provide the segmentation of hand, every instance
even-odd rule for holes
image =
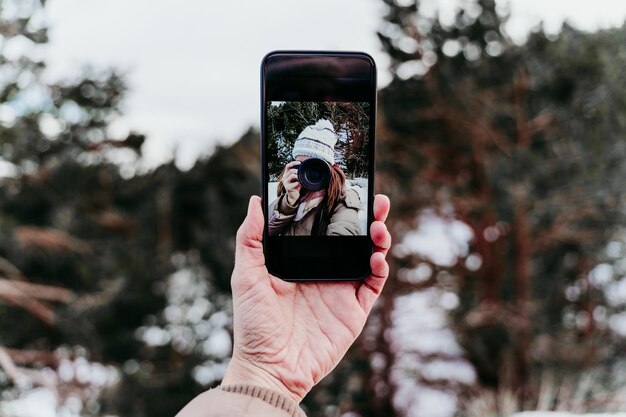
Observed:
[[[371,227],[371,234],[375,250],[370,260],[372,274],[363,281],[355,282],[331,282],[291,283],[270,275],[266,269],[262,243],[264,221],[260,198],[255,196],[250,199],[247,217],[238,231],[235,264],[231,282],[234,308],[234,339],[233,356],[221,384],[244,383],[258,385],[278,391],[300,403],[309,390],[335,367],[361,332],[374,303],[384,286],[389,270],[385,257],[391,243],[391,237],[384,223],[390,208],[389,199],[383,195],[377,195],[374,202],[374,221]]]
[[[298,170],[296,167],[302,163],[299,161],[294,161],[287,164],[285,168],[282,180],[283,185],[287,192],[287,201],[292,207],[296,204],[300,194],[301,185],[298,180]]]

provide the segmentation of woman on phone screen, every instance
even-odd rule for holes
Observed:
[[[359,219],[359,211],[362,203],[356,190],[346,187],[346,176],[335,161],[335,147],[337,136],[331,122],[325,119],[320,119],[313,125],[307,126],[296,139],[292,153],[293,161],[287,164],[278,178],[277,197],[269,206],[269,234],[286,236],[303,235],[311,236],[336,235],[363,235]],[[316,158],[325,162],[328,167],[328,184],[324,189],[314,190],[305,188],[298,178],[298,167],[308,158]]]

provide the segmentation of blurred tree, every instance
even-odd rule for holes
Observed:
[[[170,163],[142,176],[135,172],[144,136],[132,132],[124,138],[111,138],[109,125],[119,114],[119,105],[126,89],[121,76],[114,72],[88,72],[77,80],[46,85],[42,77],[41,49],[47,41],[43,3],[5,0],[0,3],[0,30],[2,50],[0,57],[0,171],[0,279],[9,284],[0,298],[27,311],[0,304],[1,322],[20,324],[1,328],[0,339],[13,359],[24,361],[17,349],[49,353],[55,360],[25,362],[36,368],[45,365],[63,379],[63,361],[89,360],[114,366],[123,378],[114,391],[109,390],[105,402],[92,397],[82,405],[84,414],[174,415],[201,386],[193,376],[194,367],[210,357],[198,346],[190,346],[189,327],[180,326],[170,312],[185,312],[192,306],[178,305],[172,293],[178,271],[204,271],[171,260],[191,257],[199,250],[210,274],[224,289],[228,288],[235,228],[243,217],[248,196],[257,190],[258,161],[252,167],[234,163],[232,154],[243,147],[254,156],[258,134],[253,132],[227,152],[220,152],[185,175]],[[194,313],[194,323],[210,333],[230,326],[228,321],[213,314],[225,308],[223,296],[212,287],[203,300],[207,305]],[[37,304],[21,295],[17,299],[11,291],[29,292],[33,288],[47,292],[43,300],[55,300],[51,285],[71,289],[72,299],[68,306]],[[0,378],[4,401],[29,393],[29,385],[15,385],[13,379]],[[228,353],[221,352],[218,359],[223,362]],[[192,210],[195,203],[202,212]]]
[[[399,381],[394,370],[412,371],[405,376],[453,394],[461,389],[399,362],[393,336],[399,297],[428,287],[458,293],[460,304],[453,315],[453,325],[484,387],[505,387],[530,398],[536,390],[532,377],[541,368],[581,370],[622,352],[624,344],[609,333],[604,308],[607,286],[597,267],[609,238],[623,222],[626,96],[623,67],[626,28],[587,35],[567,26],[556,40],[538,31],[523,45],[514,45],[501,29],[507,13],[488,0],[465,3],[450,28],[420,14],[418,3],[386,1],[387,15],[378,36],[391,59],[392,82],[380,94],[379,122],[378,190],[390,194],[394,205],[390,223],[397,243],[392,278],[362,336],[338,368],[304,400],[310,416],[336,416],[351,411],[363,416],[410,414],[395,401]],[[235,232],[245,213],[248,197],[259,192],[258,132],[251,130],[232,146],[220,149],[185,173],[168,163],[151,172],[137,173],[144,136],[133,132],[122,138],[111,138],[109,132],[125,93],[123,77],[115,72],[87,73],[75,81],[45,84],[40,50],[47,42],[43,3],[3,0],[0,4],[0,174],[0,300],[1,322],[20,324],[0,328],[0,366],[11,370],[11,361],[37,370],[44,366],[80,385],[87,383],[76,371],[69,378],[63,364],[84,367],[84,361],[111,366],[121,379],[115,388],[84,399],[84,415],[171,416],[195,394],[219,381],[229,354],[229,280],[232,269]],[[459,257],[452,266],[441,265],[409,248],[401,237],[418,227],[425,208],[447,221],[460,220],[471,228],[473,236],[468,253]],[[291,142],[311,120],[282,119],[272,112],[274,126]],[[0,380],[3,402],[26,393],[30,388],[15,384],[11,372]],[[353,144],[346,143],[346,167],[357,176],[363,164],[348,153],[363,136],[355,135]],[[48,297],[39,305],[13,295],[44,288]],[[455,358],[438,353],[422,359],[444,362]],[[324,111],[341,119],[341,107]],[[624,268],[615,256],[614,275]]]
[[[468,257],[460,257],[447,275],[435,272],[447,269],[439,265],[427,284],[458,291],[461,304],[453,316],[454,324],[483,386],[509,386],[523,397],[533,395],[536,388],[528,384],[533,369],[545,367],[584,369],[611,357],[612,350],[607,348],[606,321],[593,314],[595,307],[606,303],[598,285],[590,281],[590,272],[609,237],[624,220],[625,123],[626,85],[620,57],[625,55],[625,29],[586,34],[565,25],[557,39],[550,39],[541,31],[532,34],[525,45],[514,45],[501,29],[508,16],[493,0],[468,1],[458,12],[453,26],[444,26],[438,20],[420,16],[418,3],[386,1],[388,14],[378,35],[391,58],[392,82],[380,93],[381,121],[380,185],[393,197],[396,238],[418,226],[416,212],[430,207],[443,218],[462,220],[474,233]],[[429,260],[405,250],[396,267],[408,268]],[[413,288],[401,282],[392,286],[385,300]],[[564,322],[566,311],[577,319]]]
[[[328,119],[333,125],[337,134],[338,138],[335,148],[336,161],[349,179],[366,176],[368,171],[368,160],[366,152],[369,141],[369,103],[365,102],[279,102],[267,104],[267,126],[269,138],[268,145],[268,170],[271,181],[275,181],[288,162],[292,161],[291,151],[297,138],[306,127],[315,123],[322,118]]]

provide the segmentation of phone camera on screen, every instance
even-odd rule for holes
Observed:
[[[317,191],[325,189],[328,187],[330,181],[331,173],[330,168],[327,162],[321,159],[312,157],[306,159],[297,167],[298,171],[298,180],[302,187],[311,191]]]

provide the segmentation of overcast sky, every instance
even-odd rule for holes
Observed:
[[[52,80],[72,78],[87,64],[96,69],[116,68],[126,73],[130,89],[124,108],[125,116],[115,124],[113,133],[122,136],[129,128],[148,135],[144,150],[148,164],[153,166],[169,158],[176,152],[178,166],[189,168],[198,156],[210,153],[216,143],[232,143],[251,125],[259,126],[259,67],[262,57],[269,51],[279,49],[330,49],[367,51],[374,56],[380,70],[379,85],[384,85],[389,78],[385,72],[387,62],[375,35],[383,14],[380,0],[307,0],[291,1],[277,0],[225,1],[189,0],[49,0],[47,8],[50,27],[50,43],[47,50],[48,78]],[[507,27],[509,33],[517,42],[522,42],[529,30],[543,20],[548,31],[557,32],[564,19],[585,30],[621,25],[626,15],[626,0],[512,0],[512,18]],[[450,20],[455,0],[424,0],[422,6],[428,14],[441,10],[442,19]]]

